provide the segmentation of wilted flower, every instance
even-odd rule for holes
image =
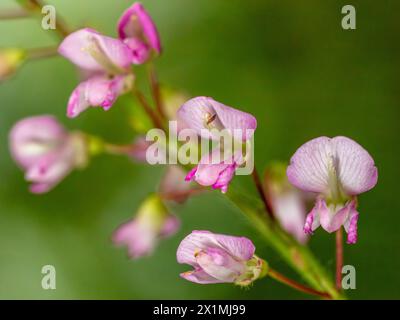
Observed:
[[[83,167],[87,163],[88,153],[86,139],[81,133],[69,133],[64,128],[54,117],[45,115],[26,118],[15,124],[10,133],[10,146],[12,155],[15,160],[25,171],[25,178],[32,183],[30,190],[34,193],[44,193],[48,191],[56,185],[75,168]]]
[[[88,79],[78,85],[71,95],[68,104],[67,113],[68,117],[75,117],[90,106],[99,106],[105,110],[109,110],[120,94],[126,93],[132,87],[133,77],[129,70],[133,57],[131,51],[122,41],[105,36],[92,29],[86,28],[77,31],[66,37],[59,47],[58,52],[71,61],[89,75]]]
[[[308,235],[304,232],[303,228],[307,212],[306,205],[306,194],[298,190],[291,185],[287,179],[286,172],[286,167],[284,164],[276,163],[266,170],[265,184],[268,191],[268,197],[270,198],[273,209],[274,215],[280,223],[283,229],[285,230],[294,237],[301,243],[305,243],[308,239]]]
[[[161,48],[160,39],[155,25],[152,19],[141,3],[136,2],[123,13],[118,23],[118,32],[119,36],[132,51],[133,58],[132,63],[137,64],[141,64],[147,61],[151,57],[151,53],[161,54]]]
[[[24,51],[20,49],[8,48],[10,49],[0,49],[0,82],[7,79],[7,78],[11,76],[22,63],[24,60],[26,55]]]
[[[357,242],[357,223],[359,214],[356,209],[357,205],[357,195],[372,189],[377,184],[378,173],[373,159],[366,150],[354,141],[346,137],[333,137],[335,138],[320,137],[307,142],[296,151],[287,170],[288,179],[293,185],[302,190],[317,193],[318,195],[315,206],[312,211],[308,214],[304,228],[305,233],[311,233],[320,225],[330,233],[336,231],[343,225],[348,234],[347,243],[353,243]]]
[[[121,225],[115,232],[113,236],[113,242],[117,245],[126,245],[128,249],[128,254],[130,258],[137,258],[149,255],[153,252],[159,240],[163,238],[168,237],[176,233],[180,224],[178,218],[174,215],[170,214],[160,198],[157,194],[152,194],[147,197],[138,210],[136,216],[131,220]]]
[[[255,247],[251,241],[244,237],[237,237],[212,233],[208,231],[194,231],[184,239],[183,239],[177,250],[177,262],[184,264],[188,264],[194,267],[194,270],[182,273],[181,277],[192,282],[201,284],[220,283],[234,283],[242,286],[246,286],[267,273],[267,266],[266,262],[255,255]]]

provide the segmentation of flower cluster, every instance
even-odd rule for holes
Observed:
[[[193,195],[209,190],[203,187],[210,187],[230,196],[229,186],[237,171],[249,161],[249,154],[242,151],[254,137],[258,122],[253,115],[223,104],[209,97],[196,97],[182,103],[176,98],[160,103],[162,91],[152,74],[152,93],[156,108],[152,107],[136,87],[134,66],[149,63],[162,52],[160,38],[153,20],[140,3],[135,3],[122,14],[117,24],[118,37],[110,37],[90,28],[81,29],[67,35],[58,48],[58,53],[77,66],[82,80],[73,91],[67,104],[67,116],[72,119],[92,106],[109,110],[121,95],[132,92],[156,127],[162,128],[168,119],[177,119],[178,131],[189,128],[195,132],[196,138],[215,142],[211,151],[204,153],[195,167],[168,165],[157,191],[148,195],[139,207],[134,217],[116,229],[112,238],[115,245],[127,247],[129,257],[135,259],[152,254],[159,241],[178,232],[180,221],[170,207],[178,208]],[[358,204],[357,196],[373,188],[377,184],[378,173],[372,157],[364,148],[350,138],[340,137],[320,137],[307,142],[296,151],[288,166],[280,164],[269,167],[262,182],[255,170],[252,175],[260,197],[270,218],[264,212],[260,216],[258,202],[251,202],[252,217],[266,229],[276,247],[301,255],[309,236],[320,226],[330,233],[344,228],[347,233],[347,242],[352,244],[357,242]],[[9,140],[12,157],[25,172],[25,178],[31,183],[30,192],[45,193],[52,189],[74,169],[86,167],[90,156],[100,153],[123,154],[145,163],[150,143],[142,136],[137,136],[133,143],[124,146],[114,145],[83,132],[70,132],[51,115],[28,117],[16,123],[10,132]],[[181,274],[182,278],[199,284],[228,283],[246,286],[267,275],[302,291],[324,297],[330,296],[294,283],[270,268],[266,261],[255,255],[255,245],[248,238],[217,234],[207,231],[194,231],[180,242],[177,252],[177,262],[192,266],[193,270]],[[21,50],[0,51],[0,81],[8,78],[24,60]],[[291,263],[302,272],[307,272],[308,253]],[[225,148],[221,141],[220,131],[225,131],[234,142],[232,148]],[[314,206],[307,215],[308,201],[315,201]],[[316,277],[323,288],[329,282]],[[290,256],[285,250],[283,257]],[[239,208],[244,207],[239,199]]]

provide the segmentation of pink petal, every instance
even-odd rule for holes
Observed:
[[[185,122],[187,126],[195,131],[204,138],[216,139],[209,130],[211,126],[219,130],[226,129],[237,139],[245,141],[251,138],[257,126],[257,121],[252,115],[222,104],[209,97],[196,97],[184,103],[178,111],[178,117]],[[207,124],[207,117],[214,117],[213,121]]]
[[[144,37],[155,51],[160,54],[162,50],[160,40],[155,24],[150,16],[144,8],[141,3],[136,2],[129,8],[123,13],[118,23],[118,31],[120,39],[133,38],[140,38]]]
[[[357,241],[358,236],[357,231],[357,226],[359,215],[359,214],[356,209],[356,201],[352,201],[350,205],[350,211],[349,216],[344,226],[345,229],[348,234],[347,241],[348,244],[355,244]]]
[[[374,187],[377,181],[377,170],[371,157],[366,150],[349,138],[343,137],[336,137],[332,139],[325,137],[321,137],[309,141],[298,149],[292,158],[290,165],[287,170],[288,180],[295,186],[305,191],[321,193],[329,193],[329,178],[332,173],[336,175],[339,185],[347,195],[355,195],[366,191]]]
[[[140,40],[136,38],[129,38],[123,41],[132,51],[132,63],[138,65],[142,64],[147,61],[150,55],[150,49],[145,43]]]
[[[214,278],[208,274],[203,270],[200,268],[195,269],[195,270],[182,273],[180,275],[182,278],[195,283],[202,284],[222,283],[225,282]]]
[[[185,173],[181,167],[176,165],[169,165],[166,170],[165,174],[162,178],[159,188],[160,193],[164,198],[173,200],[180,203],[184,202],[188,197],[191,190],[191,184],[185,181]]]
[[[44,115],[26,118],[17,122],[11,130],[9,137],[9,142],[12,156],[19,165],[26,169],[41,158],[53,148],[63,143],[67,137],[67,133],[64,128],[53,116]]]
[[[156,236],[155,235],[150,228],[146,228],[146,225],[140,224],[137,220],[133,219],[117,228],[113,235],[113,239],[114,244],[118,246],[122,246],[126,245],[128,247],[128,251],[129,257],[133,258],[137,258],[145,256],[150,255],[153,251],[157,242]]]
[[[303,227],[306,215],[306,210],[305,203],[300,193],[293,188],[291,190],[274,195],[272,199],[272,203],[274,210],[275,215],[284,229],[289,233],[293,235],[300,243],[305,243],[308,238],[306,234],[303,229]],[[308,232],[312,229],[307,228]]]
[[[198,264],[195,258],[195,254],[202,250],[209,248],[222,248],[238,259],[243,260],[247,260],[251,258],[255,252],[255,248],[253,244],[249,239],[242,237],[238,237],[216,234],[206,231],[194,231],[184,239],[183,239],[177,250],[177,258],[178,262],[188,264],[196,267]]]
[[[121,76],[117,76],[111,79],[104,76],[95,76],[84,82],[80,83],[76,89],[72,93],[68,103],[67,112],[67,116],[71,118],[78,116],[82,112],[91,106],[96,107],[100,106],[105,110],[110,109],[118,97],[126,91],[125,84],[125,77]]]
[[[214,278],[218,279],[225,282],[234,282],[239,276],[245,272],[245,263],[242,261],[235,260],[231,255],[222,249],[218,248],[207,248],[207,249],[197,254],[196,259],[198,263],[203,270]]]
[[[226,193],[230,182],[233,178],[235,173],[236,165],[237,164],[233,164],[231,165],[230,165],[221,172],[218,177],[217,180],[212,186],[215,189],[221,189],[222,193]]]
[[[331,150],[330,138],[326,137],[320,137],[307,142],[298,149],[291,159],[289,167],[287,169],[287,175],[291,184],[304,191],[320,193],[327,192],[329,187],[328,181],[329,177],[328,164],[331,158],[332,151]]]
[[[58,50],[60,54],[68,59],[76,65],[81,68],[92,71],[110,71],[110,69],[122,69],[122,71],[130,66],[132,59],[132,52],[121,40],[111,38],[103,35],[92,29],[86,28],[77,31],[68,35],[60,45]]]
[[[319,211],[323,204],[323,200],[321,198],[317,198],[316,204],[309,214],[307,215],[304,228],[304,232],[307,234],[313,234],[313,231],[319,227],[320,225],[320,220]]]
[[[322,200],[322,204],[319,209],[320,223],[325,230],[330,233],[337,231],[345,222],[348,217],[349,213],[349,207],[347,204],[344,208],[340,205],[334,206],[336,205],[331,205],[327,206],[325,200]]]
[[[163,237],[169,237],[173,235],[179,230],[180,224],[180,220],[175,216],[171,214],[165,220],[161,230],[160,231],[160,236]]]
[[[346,137],[339,136],[332,139],[332,143],[336,152],[335,153],[338,160],[338,173],[340,182],[348,195],[356,195],[367,191],[371,189],[376,185],[378,176],[377,168],[375,167],[374,160],[364,148],[354,141]]]

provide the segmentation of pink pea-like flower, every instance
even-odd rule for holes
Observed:
[[[132,53],[128,46],[118,39],[114,39],[103,35],[92,29],[86,28],[77,31],[67,36],[58,48],[59,53],[68,59],[82,70],[82,72],[88,75],[87,79],[80,83],[72,93],[69,100],[67,110],[67,116],[72,118],[77,116],[89,107],[101,107],[105,110],[110,109],[118,97],[130,90],[133,80],[133,76],[129,70],[133,58]]]
[[[56,185],[75,168],[81,167],[86,164],[88,155],[85,137],[78,133],[69,133],[64,128],[54,117],[45,115],[26,118],[16,123],[12,129],[9,136],[11,152],[14,159],[25,171],[25,178],[32,183],[30,191],[34,193],[46,193]]]
[[[127,246],[129,257],[133,259],[139,258],[145,256],[151,255],[160,240],[171,236],[176,233],[180,225],[178,218],[174,215],[168,212],[160,197],[156,194],[152,194],[143,202],[134,218],[118,227],[114,233],[112,239],[115,245],[120,246]]]
[[[225,150],[222,152],[220,148],[215,148],[211,153],[203,155],[198,165],[187,174],[186,181],[194,180],[204,186],[211,186],[215,189],[220,189],[223,193],[227,192],[229,184],[233,178],[237,168],[245,161],[242,156],[241,146],[252,138],[257,125],[256,118],[250,114],[222,104],[209,97],[196,97],[184,103],[178,111],[178,119],[184,123],[186,128],[194,130],[201,138],[221,141],[221,133],[227,133],[232,139],[240,144],[232,143],[232,150]],[[218,154],[221,160],[215,162],[214,160]]]
[[[293,185],[302,190],[318,194],[315,206],[308,215],[304,227],[304,231],[310,234],[321,225],[328,233],[337,231],[343,225],[348,235],[347,242],[352,244],[357,242],[357,223],[359,214],[357,210],[357,195],[372,189],[377,184],[378,173],[373,159],[366,150],[354,141],[346,137],[333,137],[335,138],[322,137],[311,140],[299,148],[294,155],[287,170],[288,179]]]
[[[151,17],[140,2],[136,2],[123,13],[118,23],[118,30],[119,38],[131,49],[132,55],[132,64],[142,64],[150,59],[152,51],[159,55],[162,50],[160,40],[156,26]]]
[[[233,283],[244,286],[248,285],[265,274],[267,266],[265,262],[254,254],[255,247],[251,240],[244,237],[239,237],[217,234],[207,231],[194,231],[182,240],[177,250],[177,259],[178,263],[187,264],[193,266],[194,270],[182,273],[181,277],[192,282],[201,284],[224,283]]]

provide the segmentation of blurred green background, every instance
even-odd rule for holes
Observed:
[[[376,188],[360,197],[359,243],[345,247],[345,263],[355,265],[357,272],[357,290],[347,291],[349,298],[400,298],[400,204],[396,199],[399,177],[399,80],[400,60],[399,23],[400,1],[379,1],[211,0],[142,0],[157,23],[165,51],[156,64],[163,83],[186,90],[193,96],[206,95],[257,115],[259,125],[256,135],[256,163],[261,169],[271,160],[288,160],[299,145],[312,138],[323,135],[346,135],[356,140],[372,154],[379,169],[379,181]],[[243,217],[216,191],[192,199],[178,212],[184,224],[177,235],[161,243],[153,257],[129,262],[124,251],[112,247],[110,236],[115,228],[130,217],[146,194],[154,190],[163,170],[134,164],[126,158],[99,156],[85,171],[75,172],[50,193],[40,196],[29,194],[21,172],[11,159],[8,150],[8,131],[17,120],[26,116],[53,113],[70,129],[80,129],[102,136],[116,143],[128,143],[133,135],[126,121],[126,109],[117,105],[111,111],[89,110],[73,121],[65,118],[66,102],[77,81],[75,69],[67,60],[56,57],[26,64],[15,77],[0,86],[0,298],[69,299],[262,299],[307,297],[270,280],[258,281],[248,291],[226,284],[203,286],[184,281],[177,275],[190,267],[176,264],[175,252],[180,240],[194,229],[208,229],[216,232],[247,236],[254,240],[259,255],[268,259],[275,268],[296,277],[262,241]],[[133,1],[77,0],[53,0],[57,10],[72,27],[90,26],[115,37],[115,24],[121,13]],[[40,47],[58,44],[54,32],[41,29],[39,20],[0,21],[0,46]],[[319,229],[309,243],[328,270],[334,270],[334,237]],[[55,265],[57,272],[57,290],[41,289],[41,267],[47,264]],[[341,6],[351,3],[357,12],[357,30],[341,29]],[[0,9],[16,6],[13,0],[1,0]]]

